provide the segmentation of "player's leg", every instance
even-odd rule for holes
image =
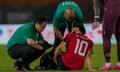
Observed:
[[[35,48],[32,47],[28,45],[18,45],[18,47],[16,48],[19,48],[18,54],[20,55],[19,58],[21,59],[22,65],[22,69],[25,70],[32,70],[29,66],[30,62],[28,61],[32,59],[32,57],[36,56],[34,53],[36,52]],[[15,50],[17,51],[18,49]],[[16,66],[17,66],[17,65],[16,64]]]
[[[111,39],[110,41],[114,27],[113,29],[114,26],[114,22],[113,24],[112,19],[111,17],[112,17],[110,12],[109,11],[105,11],[104,15],[103,18],[104,16],[103,21],[103,49],[105,60],[105,64],[99,69],[103,70],[107,70],[111,69],[111,60],[110,62],[111,58],[110,56],[111,48]]]
[[[30,46],[28,46],[28,45],[26,46],[27,49],[26,51],[23,51],[23,55],[21,57],[23,59],[23,63],[24,65],[23,66],[25,66],[23,68],[25,68],[26,70],[32,70],[29,68],[30,63],[37,59],[39,57],[45,52],[45,50],[39,50],[34,48]],[[26,53],[26,52],[28,52]],[[29,49],[29,50],[28,50]]]
[[[35,70],[43,70],[52,69],[56,69],[56,65],[53,60],[53,58],[49,56],[49,53],[47,53],[43,55],[40,60],[40,64],[35,67]]]
[[[13,45],[8,51],[9,56],[14,59],[16,59],[16,63],[15,61],[14,66],[15,70],[23,70],[22,67],[22,59],[20,57],[21,53],[20,55],[21,51],[20,53],[21,49],[20,51],[21,47],[19,50],[18,46],[19,47],[16,43],[16,45]]]
[[[117,21],[115,33],[115,35],[117,43],[117,53],[118,63],[112,68],[115,69],[120,69],[120,27],[119,29],[120,25],[120,16]]]
[[[68,70],[66,66],[65,66],[61,57],[60,55],[57,60],[58,65],[57,63],[57,69],[60,70]]]
[[[101,70],[107,70],[111,69],[110,55],[111,45],[110,41],[111,35],[110,33],[104,33],[103,36],[103,49],[105,60],[105,64],[100,68],[98,69]]]
[[[61,40],[55,35],[55,39],[53,49],[49,52],[48,56],[49,54],[49,58],[50,56],[52,59],[54,55],[54,51],[56,47],[60,44]],[[57,64],[53,63],[53,59],[52,60],[51,65],[51,69],[56,69],[56,65]],[[59,29],[63,37],[65,29],[66,28],[63,28]],[[48,58],[47,57],[47,59],[48,59]],[[49,69],[50,69],[50,68],[49,67]]]
[[[33,54],[29,57],[29,59],[26,63],[25,68],[29,68],[29,64],[38,58],[42,55],[44,55],[42,54],[46,51],[44,50],[37,50],[35,49]]]
[[[20,70],[25,70],[23,69],[29,70],[33,70],[29,68],[29,65],[31,62],[32,61],[35,59],[37,59],[35,58],[40,56],[42,52],[39,50],[35,50],[37,49],[30,47],[32,46],[26,45],[21,44],[23,45],[19,44],[18,44],[14,46],[10,49],[12,50],[9,50],[9,53],[11,57],[17,59],[17,60],[14,65],[15,69]]]
[[[52,47],[52,45],[45,41],[43,44],[38,43],[43,46],[44,49],[42,50],[34,49],[34,51],[30,57],[28,62],[27,60],[28,65],[29,64],[33,61],[39,57],[44,54],[44,53],[48,48]]]
[[[107,32],[109,33],[106,32],[104,33],[103,34],[103,49],[105,60],[105,64],[99,69],[102,70],[107,70],[111,69],[111,64],[110,60],[111,60],[110,54],[111,50],[111,44],[110,40],[112,33]]]
[[[108,15],[104,15],[108,17],[104,17],[103,28],[103,49],[105,58],[105,62],[106,62],[110,63],[110,59],[111,45],[111,37],[115,26],[113,21],[111,17],[113,16],[109,16],[112,14],[106,14]],[[108,12],[107,11],[107,13],[108,13]]]
[[[117,42],[117,47],[118,55],[117,53],[118,57],[118,62],[120,62],[120,27],[119,29],[120,25],[120,18],[119,16],[118,22],[116,28],[117,26],[115,36],[116,36]]]
[[[108,33],[110,32],[106,33],[108,32],[104,33],[103,36],[103,49],[105,58],[105,62],[111,63],[110,62],[110,54],[111,48],[111,44],[110,40],[112,33]]]

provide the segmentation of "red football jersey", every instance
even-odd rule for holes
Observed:
[[[80,34],[79,34],[70,33],[66,35],[65,39],[69,40],[68,41],[65,53],[62,55],[62,59],[64,64],[67,68],[71,70],[75,70],[82,69],[84,65],[84,62],[86,54],[89,49],[92,49],[93,43],[92,41],[87,38],[87,37]]]

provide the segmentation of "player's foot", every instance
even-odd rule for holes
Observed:
[[[23,65],[22,68],[24,71],[32,71],[34,70],[30,68],[29,65]]]
[[[114,68],[112,69],[116,70],[120,70],[120,66],[118,65],[116,65],[112,67]]]
[[[108,66],[104,64],[101,68],[97,69],[100,70],[111,70],[112,69],[111,65],[108,65]]]
[[[17,70],[23,70],[22,67],[22,63],[20,61],[16,61],[14,65],[14,69]]]
[[[20,71],[32,71],[34,70],[30,68],[29,65],[22,64],[20,61],[16,61],[14,65],[14,67],[15,71],[19,72]]]

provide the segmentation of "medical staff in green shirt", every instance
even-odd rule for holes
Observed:
[[[75,1],[69,0],[62,0],[64,1],[60,2],[57,8],[54,16],[53,20],[52,24],[53,22],[54,33],[55,35],[54,48],[51,52],[51,55],[53,56],[52,52],[53,53],[54,53],[54,49],[59,45],[62,40],[63,42],[64,37],[63,39],[65,30],[66,28],[68,32],[71,32],[72,28],[74,23],[78,23],[81,24],[81,27],[82,25],[84,29],[83,20],[83,15],[81,9],[77,4],[78,3],[73,2]]]
[[[43,31],[47,24],[47,19],[43,17],[40,16],[38,17],[34,20],[34,22],[27,23],[23,25],[17,29],[9,40],[7,44],[7,51],[10,57],[13,57],[11,58],[16,59],[16,61],[14,65],[15,70],[31,70],[31,68],[29,66],[30,63],[32,62],[44,53],[47,48],[51,47],[51,45],[46,41],[44,39],[41,33]]]

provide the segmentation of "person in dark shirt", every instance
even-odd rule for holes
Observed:
[[[103,49],[105,58],[105,62],[107,62],[99,69],[102,70],[117,69],[117,70],[120,69],[120,0],[104,0],[104,8],[103,23]],[[117,59],[118,57],[117,61],[118,61],[116,65],[112,67],[111,62],[111,58],[110,54],[111,48],[111,37],[113,33],[115,34],[117,45]],[[94,17],[95,19],[93,25],[92,24],[93,29],[97,28],[98,27],[98,23],[97,19],[99,19],[100,11],[100,0],[93,0],[93,4],[95,16]]]

